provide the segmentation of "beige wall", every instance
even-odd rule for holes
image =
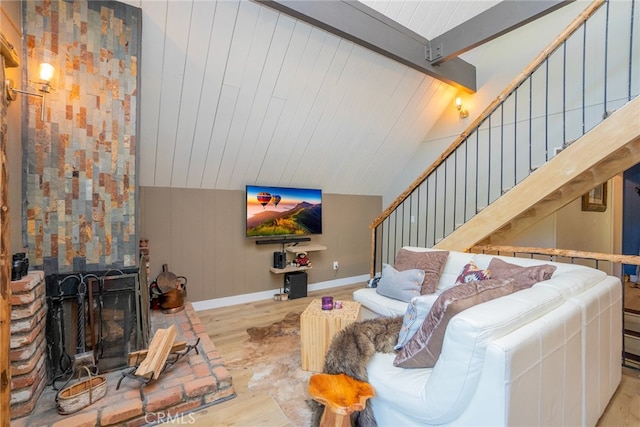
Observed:
[[[280,250],[280,245],[256,245],[254,240],[245,238],[245,190],[212,190],[141,187],[139,204],[140,210],[140,237],[149,239],[151,266],[151,280],[162,271],[162,264],[167,263],[171,272],[188,277],[188,299],[193,302],[281,288],[284,277],[270,273],[274,251]],[[368,225],[382,210],[381,196],[363,196],[324,194],[323,196],[323,234],[312,238],[311,243],[326,245],[328,250],[308,253],[314,268],[308,271],[309,284],[367,274],[369,270],[370,231]],[[332,263],[337,260],[340,266],[337,272],[332,269]]]
[[[582,211],[581,206],[581,197],[575,200],[557,212],[557,227],[556,234],[557,248],[579,249],[579,250],[603,253],[614,253],[614,240],[613,213],[615,210],[613,206],[613,194],[611,181],[608,182],[607,209],[603,212],[598,212]]]
[[[576,199],[557,211],[532,226],[519,235],[515,236],[506,243],[507,245],[565,249],[570,249],[602,253],[621,253],[621,228],[622,220],[621,209],[622,199],[621,178],[617,177],[608,182],[607,209],[603,212],[581,211],[581,198]],[[612,273],[618,271],[614,269]],[[615,267],[619,270],[619,266]]]

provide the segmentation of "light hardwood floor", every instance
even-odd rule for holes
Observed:
[[[223,358],[231,360],[241,354],[243,342],[248,339],[246,329],[253,326],[265,326],[282,319],[289,311],[303,311],[312,299],[327,294],[333,295],[336,300],[351,300],[351,293],[362,285],[358,284],[324,291],[309,292],[309,297],[286,301],[268,300],[197,312],[200,318],[217,349]],[[208,407],[193,414],[193,426],[232,426],[236,427],[267,426],[271,427],[292,426],[289,421],[269,395],[263,392],[255,392],[248,389],[247,385],[253,374],[249,369],[230,369],[237,397],[226,402]],[[607,427],[640,426],[640,371],[622,368],[622,382],[599,422],[597,427]]]

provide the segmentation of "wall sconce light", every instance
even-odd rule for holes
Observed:
[[[469,114],[468,110],[464,109],[462,105],[462,101],[460,97],[457,97],[456,100],[456,107],[459,112],[459,115],[461,119],[467,118]]]
[[[41,98],[41,120],[44,121],[45,117],[45,94],[50,92],[50,82],[54,75],[55,69],[50,63],[41,63],[39,67],[39,72],[40,78],[38,90],[42,93],[36,93],[23,90],[12,87],[14,83],[10,80],[5,80],[6,92],[6,99],[10,102],[16,99],[17,93],[21,93],[27,95],[39,97]]]

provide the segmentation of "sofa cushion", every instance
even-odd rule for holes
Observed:
[[[460,273],[456,279],[454,286],[472,281],[485,280],[491,278],[490,270],[484,270],[477,267],[473,261],[471,261],[465,265]]]
[[[471,282],[453,287],[446,290],[438,297],[426,318],[416,333],[397,354],[394,362],[395,366],[407,368],[424,368],[433,367],[437,361],[441,351],[447,325],[452,317],[464,310],[476,305],[514,292],[515,286],[513,279],[487,279],[487,280]]]
[[[418,269],[423,270],[425,274],[421,289],[421,294],[427,294],[434,293],[438,284],[443,268],[449,255],[449,251],[438,251],[418,252],[409,250],[405,248],[401,248],[396,256],[394,267],[396,270],[401,271],[412,269]]]
[[[415,297],[410,300],[403,318],[403,323],[399,333],[398,342],[394,349],[399,350],[413,337],[420,327],[429,313],[434,303],[437,298],[437,294],[428,294]]]
[[[384,296],[406,302],[408,302],[414,297],[420,295],[420,291],[425,274],[424,270],[416,269],[412,269],[401,271],[397,270],[389,264],[383,264],[382,274],[376,288],[377,293]]]
[[[389,317],[403,316],[407,308],[408,303],[383,296],[377,293],[375,288],[367,288],[363,287],[353,292],[353,299],[358,302],[371,311],[379,315]],[[437,295],[432,295],[434,302],[437,297]]]
[[[550,279],[557,267],[549,264],[544,264],[525,267],[514,264],[508,263],[503,260],[498,258],[493,258],[489,264],[488,269],[491,273],[491,277],[497,279],[507,279],[511,278],[515,279],[516,286],[515,290],[525,289],[539,282]]]

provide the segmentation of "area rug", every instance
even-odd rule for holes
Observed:
[[[243,344],[242,358],[234,360],[227,360],[226,364],[229,368],[240,369],[249,369],[253,371],[253,375],[248,384],[249,389],[267,392],[275,401],[294,426],[310,426],[312,412],[308,402],[309,398],[307,391],[308,381],[312,373],[301,369],[300,323],[300,312],[290,312],[282,320],[267,326],[249,328],[247,332],[250,338]]]

